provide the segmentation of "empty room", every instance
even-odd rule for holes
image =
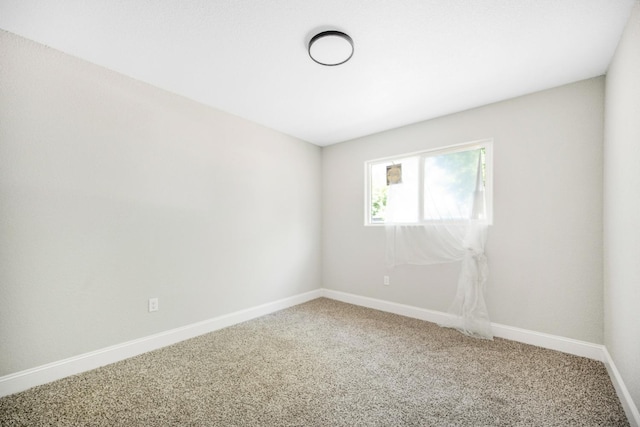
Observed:
[[[109,426],[640,426],[640,45],[640,0],[397,0],[300,2],[295,0],[75,1],[0,0],[0,426]]]

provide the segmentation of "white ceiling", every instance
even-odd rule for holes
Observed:
[[[0,24],[1,28],[123,74],[322,146],[603,74],[605,73],[635,0],[189,0],[0,0]],[[355,53],[350,61],[338,67],[324,67],[312,61],[307,54],[307,41],[320,30],[335,29],[348,33],[354,39]]]

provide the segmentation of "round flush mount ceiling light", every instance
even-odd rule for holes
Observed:
[[[325,31],[315,35],[309,42],[308,51],[310,56],[316,63],[327,66],[334,66],[342,64],[348,61],[352,56],[354,52],[354,47],[352,38],[345,33],[338,31],[332,30],[330,31]]]

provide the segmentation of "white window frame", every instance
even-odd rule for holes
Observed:
[[[477,141],[468,142],[427,150],[401,154],[388,157],[371,160],[365,162],[365,198],[364,221],[364,226],[385,226],[384,222],[371,222],[372,208],[372,167],[376,165],[388,163],[398,160],[413,157],[420,157],[420,175],[424,171],[423,167],[425,158],[446,154],[483,148],[485,149],[485,184],[486,218],[483,222],[490,225],[493,223],[493,139],[485,139]],[[439,221],[423,220],[424,216],[419,212],[419,221],[411,224],[454,223],[459,223],[461,220],[451,220]],[[420,190],[418,193],[418,205],[421,212],[424,205],[423,196],[424,198],[423,183],[419,182]]]

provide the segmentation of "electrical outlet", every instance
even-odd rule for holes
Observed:
[[[383,279],[383,283],[385,286],[389,286],[390,285],[390,281],[389,276],[384,276]]]
[[[159,299],[157,298],[150,298],[148,301],[148,311],[151,312],[158,311],[159,309]]]

